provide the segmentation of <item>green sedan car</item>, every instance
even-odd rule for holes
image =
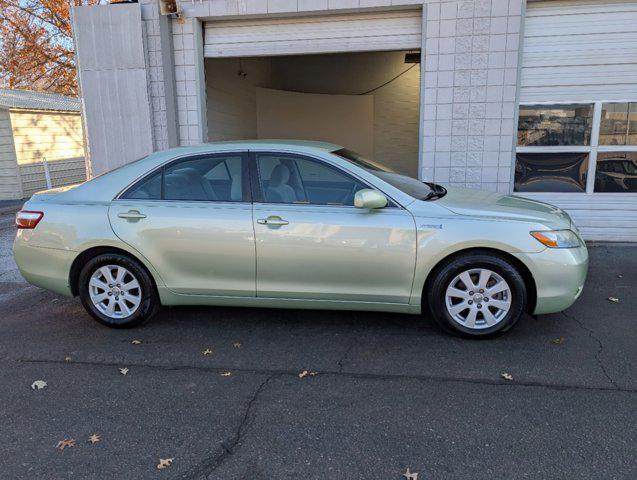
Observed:
[[[245,141],[209,144],[158,152],[79,185],[44,191],[33,196],[18,214],[14,256],[24,278],[32,284],[69,296],[79,296],[87,311],[98,321],[110,327],[131,327],[151,317],[163,305],[212,305],[384,311],[416,314],[429,313],[444,329],[467,337],[487,337],[509,331],[525,313],[542,315],[567,309],[581,294],[587,271],[587,248],[568,215],[554,206],[518,197],[475,190],[447,188],[401,175],[340,146],[325,143],[292,141]]]

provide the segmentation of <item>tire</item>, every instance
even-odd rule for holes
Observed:
[[[91,316],[101,324],[114,328],[130,328],[138,325],[149,319],[159,310],[160,304],[156,290],[148,273],[138,262],[124,255],[113,253],[98,255],[87,262],[80,272],[78,288],[80,298],[84,307]],[[118,273],[122,278],[117,278]]]
[[[435,320],[446,331],[467,338],[491,338],[502,334],[513,328],[522,316],[526,308],[527,294],[525,283],[520,273],[510,262],[494,254],[476,252],[451,259],[434,272],[434,276],[427,293],[428,305]]]

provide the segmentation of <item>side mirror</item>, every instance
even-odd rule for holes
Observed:
[[[376,190],[372,189],[363,189],[356,192],[354,200],[354,204],[356,208],[376,209],[383,208],[387,206],[388,202],[387,198],[380,192]]]

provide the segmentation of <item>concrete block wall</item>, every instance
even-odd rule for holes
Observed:
[[[485,0],[451,1],[427,0],[425,14],[425,71],[423,113],[423,177],[441,183],[510,193],[514,149],[515,127],[517,110],[519,51],[523,0]]]

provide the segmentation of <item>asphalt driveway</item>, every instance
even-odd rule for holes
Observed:
[[[419,473],[418,479],[637,479],[637,246],[592,246],[590,277],[581,299],[565,313],[524,319],[516,329],[501,339],[469,342],[442,334],[428,319],[399,314],[229,308],[168,308],[141,328],[125,331],[110,330],[91,320],[76,299],[63,298],[23,283],[9,254],[13,231],[11,215],[2,215],[0,223],[0,470],[7,479],[62,478],[185,479],[401,479],[406,468]],[[74,446],[57,449],[59,440],[75,439]],[[37,391],[30,387],[36,379],[46,381],[46,387]],[[172,465],[157,470],[160,459],[172,459]],[[91,434],[99,434],[100,442],[86,442]]]

